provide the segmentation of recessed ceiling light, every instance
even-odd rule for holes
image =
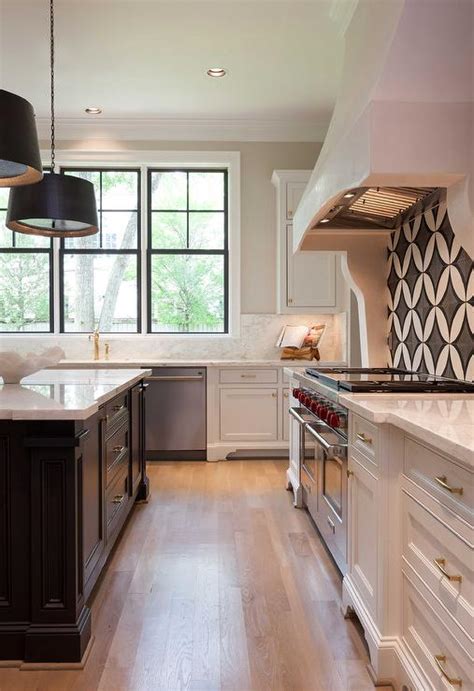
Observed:
[[[321,220],[320,223],[327,223],[331,220],[329,218],[325,218]]]
[[[349,192],[345,194],[344,193],[344,198],[351,198],[355,196],[355,192]]]
[[[102,113],[102,109],[99,107],[87,107],[86,106],[85,111],[87,114],[92,114],[97,115]]]
[[[219,68],[211,68],[207,70],[207,75],[211,77],[215,77],[219,78],[220,77],[224,77],[227,73],[225,69],[221,67]]]

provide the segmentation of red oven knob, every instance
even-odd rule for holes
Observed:
[[[305,406],[307,406],[309,405],[311,401],[311,397],[310,396],[306,394],[304,397],[304,401],[303,401]]]
[[[341,423],[341,420],[338,414],[333,412],[329,415],[328,420],[328,424],[333,427],[336,428],[340,427]]]
[[[323,420],[326,420],[328,413],[328,408],[325,406],[324,405],[320,405],[318,412],[319,417]]]
[[[318,404],[317,400],[313,399],[311,401],[309,406],[311,411],[315,413],[317,412],[317,408]]]
[[[300,389],[298,389],[298,392],[297,397],[300,402],[302,402],[304,397],[304,392]]]
[[[299,390],[300,392],[299,388],[293,388],[292,393],[293,397],[298,398]]]

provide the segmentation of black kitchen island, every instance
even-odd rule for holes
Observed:
[[[0,386],[0,660],[22,661],[17,664],[42,662],[67,663],[82,661],[91,638],[91,616],[87,601],[135,501],[147,499],[148,485],[144,455],[145,370],[79,370],[59,371],[45,370],[24,380],[22,385]]]

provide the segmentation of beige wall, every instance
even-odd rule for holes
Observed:
[[[241,313],[274,313],[276,308],[276,207],[275,190],[271,182],[272,171],[276,169],[313,169],[321,147],[321,143],[242,142],[194,142],[158,141],[154,142],[130,141],[120,143],[120,148],[112,142],[106,147],[112,150],[122,149],[139,150],[201,150],[240,151],[241,159]],[[57,148],[72,149],[94,149],[94,141],[63,141],[58,144]],[[95,143],[100,150],[105,150],[104,142]],[[48,143],[44,142],[42,148],[48,151]]]

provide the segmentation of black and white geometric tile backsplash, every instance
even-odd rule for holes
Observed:
[[[448,218],[446,203],[442,202],[439,206],[420,215],[393,233],[390,238],[388,264],[390,353],[392,365],[416,371],[470,380],[474,380],[474,276],[473,261],[456,240]]]

